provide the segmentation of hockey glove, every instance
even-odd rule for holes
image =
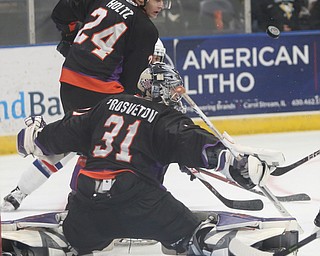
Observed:
[[[62,39],[57,46],[57,51],[58,51],[65,57],[67,56],[74,39],[77,33],[77,31],[74,31],[67,34],[63,32],[61,33],[62,37]]]
[[[63,40],[61,40],[57,46],[57,48],[56,48],[58,52],[60,52],[65,58],[68,54],[71,46],[71,43]]]
[[[235,159],[229,150],[224,150],[220,152],[217,166],[216,171],[219,171],[230,180],[237,182],[238,184],[247,189],[251,189],[257,185],[263,186],[269,176],[269,169],[267,165],[255,157],[246,155],[239,160]]]
[[[180,171],[187,174],[188,175],[190,175],[190,181],[192,181],[197,178],[190,172],[190,171],[187,167],[183,165],[179,165]]]
[[[46,124],[42,116],[32,116],[25,119],[25,123],[27,127],[23,129],[18,133],[17,140],[17,151],[21,156],[25,157],[31,154],[38,157],[42,160],[44,160],[52,164],[59,162],[64,156],[63,154],[57,155],[50,155],[44,152],[45,150],[41,148],[36,142],[36,138]]]
[[[39,155],[39,154],[43,152],[35,145],[34,141],[38,134],[46,124],[42,116],[30,116],[25,119],[25,123],[27,127],[27,128],[22,129],[18,134],[17,141],[17,148],[18,152],[21,156],[25,157],[31,154]]]
[[[26,118],[25,119],[24,121],[26,126],[29,127],[34,125],[39,128],[42,128],[46,126],[46,122],[44,120],[42,116],[30,116]]]
[[[81,27],[84,24],[78,21],[77,22],[73,22],[68,25],[64,25],[56,26],[62,31],[61,34],[62,38],[58,45],[56,49],[65,57],[66,57],[75,38],[77,34]]]

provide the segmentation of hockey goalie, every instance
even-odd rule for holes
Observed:
[[[69,152],[81,153],[87,160],[76,176],[75,190],[67,205],[68,214],[52,213],[48,215],[31,217],[26,220],[14,220],[10,222],[2,223],[4,251],[16,255],[91,255],[96,251],[104,251],[118,238],[150,239],[160,242],[166,253],[194,255],[228,255],[229,241],[235,237],[241,237],[246,243],[264,250],[280,250],[297,241],[297,221],[293,218],[283,218],[267,219],[233,213],[213,211],[204,216],[191,210],[167,191],[163,184],[168,165],[175,163],[192,168],[200,167],[220,173],[247,189],[264,185],[267,181],[271,168],[279,162],[274,156],[270,161],[259,153],[252,154],[252,149],[231,146],[240,153],[242,157],[235,157],[231,151],[218,137],[196,125],[183,111],[182,98],[177,89],[183,87],[183,81],[177,70],[163,63],[156,63],[150,65],[141,75],[138,83],[139,95],[134,96],[125,94],[109,95],[92,109],[79,112],[69,112],[61,120],[45,125],[41,117],[33,117],[26,128],[21,130],[18,136],[18,151],[22,156],[34,155],[53,164]]]
[[[196,211],[195,214],[203,221],[190,240],[190,245],[193,251],[187,255],[207,255],[218,256],[237,255],[230,252],[228,248],[231,240],[235,238],[246,244],[264,251],[270,251],[275,252],[291,246],[297,243],[298,239],[298,234],[296,222],[295,218],[262,218],[249,215],[227,212]],[[3,221],[2,226],[3,256],[74,256],[79,254],[71,247],[65,238],[62,231],[62,223],[66,216],[67,212],[51,212],[38,215],[35,215],[15,220]],[[111,244],[97,255],[113,255],[112,250],[118,245],[117,242]],[[169,255],[177,255],[176,250],[170,250],[166,247],[162,247],[162,253]],[[146,244],[141,240],[131,246],[141,246]],[[126,243],[127,247],[132,244]]]

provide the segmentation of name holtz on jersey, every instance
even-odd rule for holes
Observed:
[[[115,0],[112,0],[105,6],[116,12],[124,18],[122,19],[127,19],[129,15],[130,16],[134,15],[134,13],[130,8],[126,6],[122,3],[119,2]]]
[[[151,108],[143,106],[143,105],[125,101],[113,98],[114,99],[110,99],[107,103],[108,106],[109,104],[109,110],[118,112],[123,113],[137,117],[140,117],[147,120],[150,124],[154,119],[158,113],[159,112]]]

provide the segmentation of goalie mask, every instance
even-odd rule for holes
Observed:
[[[184,113],[185,113],[185,108],[182,104],[181,100],[182,98],[180,94],[175,91],[177,87],[183,86],[183,81],[177,70],[170,66],[166,64],[161,62],[156,62],[158,63],[150,64],[148,68],[143,71],[140,76],[138,83],[138,89],[142,92],[142,96],[147,99],[153,101],[164,103],[164,104]]]

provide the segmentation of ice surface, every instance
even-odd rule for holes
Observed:
[[[281,215],[268,199],[221,182],[208,177],[208,181],[226,197],[232,199],[246,199],[261,198],[265,204],[264,210],[252,212],[235,210],[226,207],[205,187],[198,180],[189,181],[189,177],[178,170],[177,165],[173,164],[168,171],[164,184],[173,195],[193,210],[213,210],[237,212],[266,217],[280,217]],[[313,200],[305,202],[287,202],[283,204],[292,216],[296,218],[304,230],[304,234],[299,235],[301,239],[310,234],[314,229],[313,221],[320,208],[320,155],[287,174],[280,177],[269,177],[268,186],[275,195],[284,195],[296,193],[307,193]],[[72,169],[76,159],[72,159],[66,167],[53,176],[42,186],[31,195],[26,198],[19,210],[11,213],[2,212],[2,220],[14,219],[44,212],[63,210],[66,202],[66,197],[69,191],[69,182]],[[292,163],[320,149],[320,131],[281,133],[273,134],[238,136],[234,137],[237,142],[247,146],[260,147],[282,151],[286,158],[285,166]],[[0,156],[0,194],[2,198],[14,188],[23,170],[33,161],[32,157],[23,158],[17,155]],[[160,244],[149,246],[132,246],[116,247],[111,251],[102,255],[162,255]],[[319,239],[300,249],[298,255],[303,256],[316,255],[320,248],[320,241]]]

